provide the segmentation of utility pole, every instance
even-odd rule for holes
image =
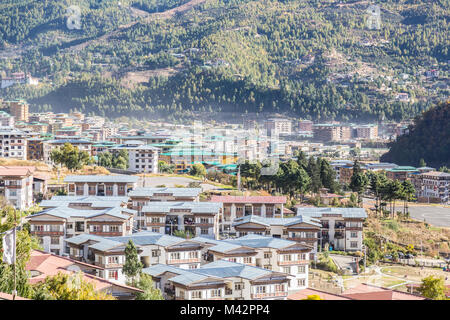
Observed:
[[[14,244],[13,259],[13,271],[14,275],[13,282],[13,293],[12,291],[13,300],[15,300],[17,292],[16,294],[16,236],[17,220],[16,211],[14,208],[14,220],[13,239]]]

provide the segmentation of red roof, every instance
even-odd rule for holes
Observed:
[[[69,270],[68,267],[75,265],[80,265],[90,267],[94,269],[104,269],[93,265],[81,262],[65,257],[58,256],[50,253],[46,253],[38,250],[32,250],[30,258],[26,266],[26,270],[33,270],[42,273],[29,279],[29,282],[33,284],[43,281],[49,276],[54,276],[59,273],[72,274],[76,271]],[[120,284],[114,283],[96,276],[84,273],[83,274],[83,279],[88,282],[94,285],[96,290],[101,290],[116,286],[125,288],[137,292],[143,292],[140,289]]]
[[[345,296],[357,300],[425,300],[426,298],[416,295],[404,292],[389,289],[368,284],[360,284],[355,287],[348,289],[342,293]]]
[[[0,176],[26,176],[33,173],[35,169],[35,167],[23,166],[0,166]]]
[[[282,204],[286,203],[287,199],[285,196],[212,196],[211,201],[211,202],[230,203],[259,203]]]
[[[292,294],[287,297],[288,300],[302,300],[307,298],[308,296],[313,295],[317,295],[324,300],[352,300],[352,298],[330,293],[310,288],[306,288],[308,289],[303,289],[296,292]]]

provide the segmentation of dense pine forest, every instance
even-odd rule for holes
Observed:
[[[450,103],[446,102],[435,106],[416,118],[414,123],[409,129],[407,134],[399,136],[396,141],[389,144],[390,151],[382,156],[381,161],[393,162],[402,165],[419,165],[424,161],[427,166],[430,166],[438,169],[442,167],[450,168]]]
[[[317,120],[372,121],[387,119],[399,120],[413,117],[448,96],[449,27],[448,18],[449,0],[389,0],[370,3],[364,1],[274,0],[255,1],[243,0],[98,0],[61,1],[42,0],[5,0],[0,3],[0,69],[2,77],[18,71],[28,72],[40,81],[38,86],[18,85],[0,90],[0,97],[4,99],[25,98],[30,102],[33,111],[64,111],[75,110],[107,116],[162,117],[175,120],[198,115],[217,117],[219,112],[228,115],[278,113]],[[81,11],[81,29],[69,29],[66,25],[69,5],[78,5]],[[370,4],[380,6],[380,28],[370,28],[368,8]],[[406,93],[409,99],[401,100],[397,95]],[[429,70],[437,70],[430,77]]]

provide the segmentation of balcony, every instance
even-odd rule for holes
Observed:
[[[284,297],[288,295],[288,292],[286,291],[278,291],[280,292],[268,293],[261,293],[251,294],[251,299],[264,299],[276,297]]]
[[[187,259],[169,259],[167,260],[167,264],[176,264],[193,263],[201,263],[200,258],[191,258]]]
[[[309,262],[306,260],[294,260],[290,261],[280,261],[277,263],[281,266],[290,265],[307,265]]]
[[[337,239],[343,239],[344,237],[344,233],[342,232],[336,232],[334,236],[336,240]]]
[[[345,224],[343,223],[336,223],[335,225],[335,229],[344,229],[345,228]]]

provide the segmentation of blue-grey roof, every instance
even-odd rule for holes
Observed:
[[[54,196],[49,200],[43,200],[39,205],[44,208],[51,207],[67,206],[70,204],[91,204],[90,208],[115,207],[119,207],[123,203],[128,203],[128,197],[124,197],[116,196],[118,197],[110,196]]]
[[[332,207],[318,208],[320,207],[314,208],[303,208],[299,207],[297,210],[297,215],[301,215],[307,217],[313,217],[318,218],[323,217],[323,215],[331,214],[335,215],[339,215],[345,218],[367,218],[367,214],[364,208],[336,208]]]
[[[103,210],[84,210],[76,209],[65,206],[61,206],[59,207],[46,209],[36,214],[34,214],[28,217],[30,219],[44,215],[50,215],[66,219],[69,218],[74,217],[91,218],[102,215],[107,215],[112,216],[123,219],[129,219],[131,215],[134,215],[137,211],[126,208],[118,207],[102,209]],[[123,214],[124,211],[130,215]]]
[[[91,240],[97,241],[101,241],[103,238],[103,237],[92,234],[91,234],[83,233],[85,234],[80,234],[80,235],[65,239],[63,240],[69,243],[76,244],[78,245]]]
[[[100,183],[104,182],[115,183],[113,182],[130,183],[135,183],[139,180],[137,176],[125,175],[71,175],[65,177],[64,182],[100,182]]]
[[[129,197],[136,196],[151,196],[163,193],[168,194],[166,193],[172,194],[177,197],[196,197],[201,193],[202,189],[200,188],[175,188],[164,187],[160,188],[137,188],[129,193]]]
[[[276,273],[270,270],[224,260],[221,260],[203,265],[200,268],[187,270],[165,265],[156,265],[143,269],[143,272],[153,276],[158,276],[166,272],[171,272],[179,275],[169,279],[173,282],[185,285],[191,285],[195,283],[212,277],[218,280],[218,281],[233,277],[238,277],[250,280],[254,280],[266,276],[274,275]]]
[[[209,202],[150,202],[142,208],[142,212],[157,213],[170,213],[172,209],[180,209],[191,210],[191,213],[195,214],[196,213],[214,214],[218,214],[222,206],[221,203]]]
[[[312,218],[308,216],[298,216],[290,218],[268,218],[255,215],[249,215],[242,217],[238,218],[233,221],[233,226],[237,226],[243,224],[252,222],[254,223],[261,224],[267,226],[271,226],[275,225],[286,226],[292,225],[300,223],[305,223],[320,227],[321,227],[320,221],[316,219]]]
[[[113,237],[104,237],[107,239],[121,242],[126,243],[131,239],[135,245],[141,246],[150,245],[157,245],[165,247],[170,246],[186,241],[186,239],[179,237],[162,234],[148,231],[140,231],[142,232],[135,233],[127,236]]]

